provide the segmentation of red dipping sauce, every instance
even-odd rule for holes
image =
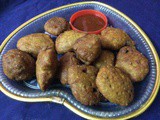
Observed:
[[[104,20],[101,18],[95,15],[90,14],[87,14],[77,17],[73,23],[73,26],[78,29],[82,31],[84,31],[88,32],[100,30],[105,24]]]
[[[78,32],[83,32],[91,34],[98,34],[104,29],[105,29],[108,23],[107,17],[102,13],[96,10],[88,9],[84,10],[82,10],[75,13],[71,16],[70,20],[70,24],[73,30],[80,31]]]

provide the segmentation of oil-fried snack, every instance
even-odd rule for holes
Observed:
[[[107,50],[102,50],[101,54],[100,55],[96,60],[94,63],[94,66],[100,69],[100,67],[104,66],[109,65],[113,66],[114,64],[114,58],[115,58],[113,53],[111,51]]]
[[[41,51],[39,50],[44,50],[49,48],[53,48],[54,50],[54,43],[50,37],[51,36],[41,33],[33,33],[35,34],[31,34],[23,37],[18,40],[17,44],[17,48],[22,51],[29,53],[34,57],[36,58],[38,54]]]
[[[102,46],[105,48],[113,50],[117,50],[126,45],[134,46],[134,44],[135,44],[127,34],[122,30],[117,28],[108,27],[102,31],[101,34],[101,40],[100,38]]]
[[[98,90],[97,89],[95,82],[96,77],[98,70],[93,66],[81,65],[83,66],[77,65],[69,67],[68,72],[68,83],[70,84],[72,92],[75,98],[80,102],[85,105],[92,105],[96,104],[100,101],[101,97],[101,96]]]
[[[126,42],[126,46],[131,46],[129,47],[137,48],[135,46],[135,42],[129,37],[127,41]]]
[[[89,34],[85,36],[80,38],[74,45],[73,48],[76,54],[77,58],[81,60],[83,62],[88,65],[90,64],[100,55],[101,51],[101,44],[99,40],[99,37],[97,35],[93,34]]]
[[[55,42],[56,46],[56,49],[57,53],[62,54],[72,50],[73,46],[78,39],[86,35],[85,33],[82,33],[72,30],[68,31],[66,31],[58,36],[56,40],[56,44]]]
[[[131,47],[127,46],[126,46],[122,48],[121,48],[119,52],[118,53],[116,63],[116,67],[120,68],[120,69],[129,74],[131,79],[135,82],[142,81],[148,73],[149,71],[148,59],[145,56],[135,49]]]
[[[4,73],[9,79],[18,81],[27,80],[28,80],[35,76],[35,61],[30,55],[25,52],[15,49],[11,49],[13,50],[9,50],[6,54],[3,55],[2,61],[3,65],[2,63]]]
[[[51,34],[57,36],[63,32],[69,29],[69,24],[64,18],[60,17],[54,17],[50,19],[45,23],[44,27],[45,31],[46,31]]]
[[[49,86],[55,76],[55,74],[57,69],[58,59],[57,61],[57,56],[53,49],[46,49],[48,50],[44,50],[40,51],[40,53],[38,55],[36,63],[36,73],[37,81],[42,91],[45,91]]]
[[[96,84],[99,90],[103,95],[105,98],[111,102],[124,106],[126,106],[133,100],[134,94],[134,89],[131,81],[128,75],[124,73],[119,69],[115,67],[111,66],[103,66],[105,67],[101,67],[98,73],[96,80]]]
[[[71,52],[68,52],[62,56],[59,61],[59,71],[58,69],[59,73],[58,71],[58,76],[60,80],[63,85],[68,84],[68,68],[73,65],[78,65],[79,64],[79,60],[75,57],[75,53]]]

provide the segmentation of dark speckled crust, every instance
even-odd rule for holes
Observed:
[[[25,52],[15,49],[11,49],[13,50],[9,50],[5,55],[4,53],[2,61],[3,65],[3,70],[5,74],[9,79],[18,81],[27,80],[31,79],[34,75],[35,77],[35,61],[30,55]]]
[[[58,59],[57,61],[57,56],[53,49],[48,49],[46,50],[42,50],[38,55],[36,63],[36,73],[37,81],[41,89],[42,91],[43,89],[43,91],[47,89],[55,76],[55,74],[57,69]]]
[[[93,66],[81,65],[83,66],[77,65],[75,66],[69,67],[68,74],[68,81],[71,87],[72,92],[76,99],[80,102],[85,105],[92,105],[96,104],[100,101],[101,97],[101,96],[98,90],[97,89],[95,82],[96,77],[98,70],[98,69]]]
[[[112,66],[104,66],[106,67],[101,67],[98,73],[96,80],[96,84],[99,90],[103,95],[105,98],[111,102],[124,106],[126,106],[133,100],[134,94],[134,89],[131,81],[128,75],[124,73],[119,69]]]
[[[26,52],[30,54],[34,57],[36,58],[38,54],[41,50],[49,49],[50,48],[54,49],[54,43],[50,37],[51,36],[41,33],[33,33],[35,34],[31,34],[23,37],[18,40],[17,44],[17,48],[22,51]]]
[[[148,73],[149,71],[148,59],[145,56],[135,49],[131,47],[127,46],[126,46],[122,48],[121,48],[119,52],[118,52],[116,64],[116,67],[120,68],[120,69],[129,74],[132,80],[133,81],[135,82],[142,81]]]
[[[113,66],[114,64],[114,60],[115,56],[114,55],[111,51],[107,50],[102,50],[101,54],[100,55],[96,60],[94,63],[94,66],[100,69],[100,67],[104,66],[109,65]]]
[[[71,52],[68,52],[62,56],[59,61],[59,65],[58,72],[59,70],[58,75],[58,77],[63,85],[68,84],[68,68],[73,65],[78,65],[80,61],[75,57],[75,53]]]
[[[135,44],[127,34],[122,30],[117,28],[108,27],[101,32],[101,37],[100,41],[101,39],[101,43],[103,47],[104,48],[105,48],[113,50],[118,50],[122,47],[126,45],[133,46],[135,45],[133,44]]]
[[[99,36],[98,36],[94,34],[91,34],[87,35],[81,38],[74,44],[73,48],[77,56],[77,58],[78,58],[83,62],[88,65],[90,64],[100,55],[101,51],[101,44],[99,40]]]
[[[58,17],[54,17],[50,19],[45,23],[44,27],[45,31],[46,31],[51,34],[57,36],[63,32],[70,29],[70,25],[69,24],[64,18]]]

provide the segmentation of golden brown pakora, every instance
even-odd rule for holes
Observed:
[[[62,54],[68,52],[72,50],[73,46],[78,39],[86,35],[85,33],[82,33],[72,30],[68,31],[66,31],[58,36],[55,43],[57,53]]]
[[[68,84],[68,69],[70,66],[77,65],[79,64],[79,60],[76,58],[75,53],[71,52],[68,52],[66,53],[60,58],[59,63],[59,71],[58,69],[59,73],[58,71],[59,77],[59,78],[61,82],[63,85]]]
[[[76,54],[77,58],[81,60],[83,62],[88,65],[90,64],[100,55],[101,51],[101,44],[99,40],[99,36],[98,36],[94,34],[89,34],[85,36],[80,38],[74,45],[73,48]]]
[[[26,52],[30,54],[34,57],[36,58],[38,54],[41,50],[44,50],[50,48],[54,49],[54,43],[50,37],[51,36],[41,33],[33,33],[35,34],[31,34],[23,37],[18,40],[17,44],[17,48],[22,51]]]
[[[102,31],[101,34],[101,43],[103,47],[104,48],[112,50],[118,50],[122,47],[126,45],[134,46],[135,43],[131,40],[131,39],[123,30],[116,28],[110,27],[108,27]]]
[[[45,31],[46,31],[51,34],[57,36],[65,31],[70,29],[70,26],[66,19],[65,19],[61,17],[54,17],[50,19],[45,23],[44,27]]]
[[[132,80],[133,81],[135,82],[142,81],[148,73],[149,71],[148,59],[145,56],[135,49],[131,47],[127,46],[126,46],[122,48],[121,48],[119,52],[118,53],[116,63],[116,67],[120,68],[122,70],[128,74],[129,74]]]
[[[94,63],[94,66],[100,69],[100,67],[104,66],[109,65],[113,66],[114,64],[114,60],[115,56],[114,55],[111,51],[107,50],[102,50],[101,54],[100,55],[96,60]]]
[[[25,52],[15,49],[11,49],[13,50],[9,50],[6,54],[3,55],[2,61],[3,65],[2,63],[4,73],[9,79],[19,81],[28,80],[35,76],[35,61],[30,55]]]
[[[93,66],[81,65],[83,66],[77,65],[69,67],[68,72],[68,83],[69,83],[73,94],[76,99],[80,102],[85,105],[92,105],[96,104],[100,101],[101,97],[101,96],[98,90],[97,89],[95,82],[96,77],[98,70],[98,69]]]
[[[44,50],[40,51],[40,53],[38,55],[36,63],[36,73],[37,81],[41,89],[41,90],[45,91],[49,86],[52,82],[54,77],[55,77],[56,72],[58,63],[57,56],[53,49],[46,49],[48,50]]]
[[[96,84],[99,90],[105,98],[111,102],[124,106],[126,106],[133,100],[134,94],[134,89],[131,81],[128,75],[124,73],[119,69],[115,67],[111,66],[103,66],[105,67],[101,67],[98,73],[96,80]]]

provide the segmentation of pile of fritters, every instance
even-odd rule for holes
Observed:
[[[117,28],[108,27],[102,31],[100,35],[92,34],[88,34],[75,31],[70,29],[69,23],[63,18],[59,17],[54,17],[47,21],[44,26],[45,31],[52,35],[58,36],[54,44],[50,36],[42,33],[36,33],[29,35],[23,37],[18,40],[17,45],[18,49],[14,49],[7,52],[3,57],[3,69],[6,76],[11,79],[19,81],[28,80],[35,76],[40,87],[43,91],[47,89],[56,76],[60,81],[64,85],[69,84],[72,92],[76,99],[80,102],[85,105],[94,105],[100,102],[104,98],[113,103],[121,105],[126,106],[131,103],[134,97],[134,89],[133,82],[138,82],[143,80],[149,71],[149,67],[147,58],[141,53],[136,49],[134,41],[122,30]],[[58,61],[57,57],[57,53],[63,55]]]
[[[5,75],[9,78],[13,80],[20,81],[29,80],[36,76],[38,82],[40,87],[43,91],[47,89],[53,80],[54,77],[56,72],[58,63],[57,56],[55,49],[54,43],[50,37],[51,36],[41,33],[35,33],[23,37],[19,39],[17,43],[17,48],[19,49],[13,49],[8,51],[3,57],[3,68]]]

